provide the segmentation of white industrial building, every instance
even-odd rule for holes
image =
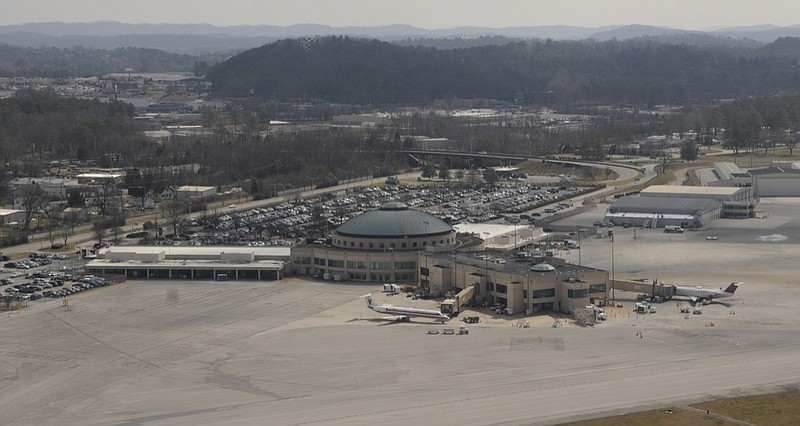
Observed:
[[[186,199],[197,198],[203,198],[212,197],[216,195],[216,187],[212,186],[181,186],[176,189],[176,198],[180,200]]]
[[[719,187],[723,186],[730,187],[735,187],[752,186],[752,178],[750,174],[742,170],[737,164],[728,162],[715,163],[713,170],[712,171],[715,180],[708,181],[708,186],[712,186]]]
[[[627,196],[614,201],[605,214],[605,220],[618,225],[628,225],[637,227],[654,228],[661,228],[667,226],[680,226],[684,228],[699,228],[722,216],[723,203],[719,201],[699,198],[667,197],[645,197]]]
[[[730,187],[653,185],[641,191],[639,196],[629,196],[618,199],[610,206],[606,214],[606,220],[621,225],[626,223],[631,226],[658,228],[668,226],[680,226],[686,228],[699,228],[718,218],[743,218],[754,217],[756,204],[751,187]]]
[[[715,187],[707,186],[703,187],[695,186],[659,185],[655,185],[644,189],[640,193],[640,197],[683,198],[688,198],[710,200],[718,201],[722,203],[722,208],[721,217],[732,218],[746,218],[754,216],[756,201],[754,197],[752,188],[748,186],[738,187]]]
[[[761,197],[795,197],[800,196],[800,162],[774,162],[771,167],[760,169],[752,169],[749,172],[752,177],[752,183],[756,196]]]
[[[24,221],[26,216],[25,211],[21,210],[1,209],[0,207],[0,224],[4,225],[8,225],[14,223],[19,223]]]

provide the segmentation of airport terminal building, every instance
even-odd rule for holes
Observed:
[[[456,232],[452,227],[440,219],[426,212],[410,209],[403,203],[392,202],[382,205],[379,209],[366,212],[347,221],[336,229],[327,243],[301,244],[292,249],[292,272],[301,275],[312,275],[322,278],[336,280],[417,284],[425,274],[418,262],[420,252],[437,247],[454,247],[456,240]]]
[[[609,301],[608,292],[609,275],[607,271],[567,263],[562,259],[542,256],[531,260],[515,258],[514,254],[494,251],[484,251],[469,253],[421,253],[421,262],[430,266],[430,293],[435,296],[459,293],[470,287],[474,288],[474,301],[479,306],[504,306],[516,313],[563,312],[573,314],[592,304],[605,307]]]
[[[405,204],[390,201],[376,210],[366,212],[347,221],[335,230],[328,241],[303,242],[291,247],[154,246],[114,247],[100,251],[97,258],[85,266],[86,273],[122,275],[132,279],[257,280],[277,280],[286,275],[310,275],[325,280],[406,284],[415,286],[420,294],[439,297],[469,289],[471,294],[461,302],[490,306],[501,305],[515,312],[575,312],[590,304],[602,306],[608,304],[608,272],[565,263],[561,258],[520,256],[533,253],[514,250],[498,250],[460,253],[456,249],[456,232],[450,225],[428,213],[408,208]]]

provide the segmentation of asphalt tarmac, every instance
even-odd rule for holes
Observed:
[[[778,391],[800,385],[800,314],[800,287],[796,282],[799,227],[792,202],[764,203],[767,219],[715,222],[711,230],[674,234],[645,230],[615,228],[614,264],[617,277],[656,277],[665,282],[717,285],[744,280],[735,297],[704,307],[701,315],[680,314],[677,300],[657,305],[658,313],[639,316],[630,312],[636,294],[617,292],[623,308],[609,310],[610,319],[592,328],[567,324],[554,328],[551,321],[533,321],[530,328],[514,327],[520,318],[494,318],[471,327],[468,335],[427,334],[431,329],[458,328],[458,321],[443,326],[423,319],[402,325],[384,322],[358,297],[371,291],[379,300],[403,306],[431,307],[433,302],[378,294],[379,286],[287,279],[277,282],[132,281],[72,296],[67,311],[60,300],[38,301],[20,312],[3,313],[0,319],[0,425],[157,425],[469,424],[549,424],[690,403],[721,397]],[[610,240],[594,238],[582,241],[581,262],[599,267],[610,267]],[[567,258],[578,261],[574,249]]]

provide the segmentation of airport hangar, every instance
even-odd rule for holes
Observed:
[[[606,212],[605,219],[617,225],[627,224],[638,227],[657,228],[668,226],[680,226],[684,228],[699,228],[718,218],[745,218],[754,217],[756,204],[751,187],[731,187],[654,185],[644,189],[636,196],[624,196],[613,202]]]
[[[561,259],[550,257],[524,257],[511,246],[504,250],[482,250],[478,252],[461,252],[456,250],[456,231],[442,220],[425,212],[408,208],[405,204],[392,202],[352,218],[337,228],[328,243],[300,243],[292,247],[239,247],[197,246],[114,247],[100,251],[98,258],[85,266],[86,273],[124,275],[132,279],[221,279],[276,280],[289,273],[296,275],[314,275],[320,278],[361,282],[405,283],[416,285],[421,293],[436,297],[451,293],[460,295],[460,303],[499,304],[518,312],[535,313],[549,311],[575,312],[591,303],[602,305],[608,304],[608,271],[568,264]]]
[[[726,162],[716,163],[711,171],[714,178],[708,182],[708,186],[726,186],[731,187],[752,186],[754,197],[795,197],[800,196],[800,162],[784,161],[774,161],[769,167],[750,169],[745,172],[737,164]]]

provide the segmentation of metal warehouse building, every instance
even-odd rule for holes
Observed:
[[[756,194],[760,197],[793,197],[800,196],[800,162],[774,162],[771,167],[763,169],[753,169],[748,172],[753,178],[753,186]]]
[[[722,208],[721,217],[732,218],[746,218],[753,217],[755,212],[756,202],[753,196],[753,192],[752,188],[747,186],[743,187],[680,186],[666,185],[655,185],[644,189],[640,194],[641,197],[677,199],[678,198],[688,198],[710,200],[718,201],[722,203]]]
[[[668,226],[680,226],[686,228],[699,228],[711,221],[722,216],[723,205],[721,201],[700,198],[627,196],[616,200],[609,208],[605,216],[606,220],[619,225],[627,223],[632,226],[650,228],[658,228]]]

